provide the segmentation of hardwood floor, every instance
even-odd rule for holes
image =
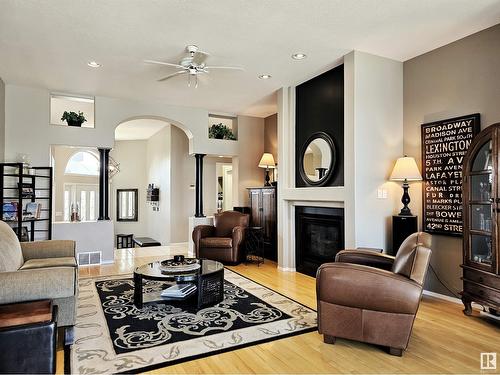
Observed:
[[[383,348],[347,340],[338,339],[335,345],[324,344],[322,336],[314,332],[241,349],[152,371],[153,374],[178,373],[184,374],[203,373],[385,373],[480,373],[480,352],[497,352],[500,357],[500,326],[498,321],[483,315],[480,318],[478,310],[473,317],[465,317],[461,311],[463,306],[424,295],[414,326],[408,349],[402,357],[390,356]],[[303,274],[279,271],[274,262],[266,261],[264,265],[244,264],[229,268],[253,280],[265,285],[310,307],[316,308],[315,279]],[[163,259],[176,254],[187,254],[186,245],[175,245],[155,248],[121,249],[116,251],[115,263],[96,267],[81,267],[80,278],[104,275],[113,275],[132,272],[134,267],[154,260]],[[63,372],[63,353],[61,348],[58,352],[58,371]],[[482,373],[500,373],[496,371],[482,371]]]

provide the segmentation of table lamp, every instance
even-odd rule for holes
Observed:
[[[265,182],[264,186],[271,186],[270,181],[269,173],[269,169],[274,169],[275,167],[275,163],[273,155],[270,153],[264,153],[258,165],[260,168],[264,168],[266,169],[266,173]]]
[[[410,197],[408,192],[409,186],[408,181],[419,181],[423,179],[419,171],[416,163],[414,157],[409,157],[405,155],[397,160],[389,180],[396,181],[403,181],[402,188],[403,186],[403,195],[401,201],[404,205],[399,214],[401,216],[411,216],[412,214],[408,205],[410,202]]]

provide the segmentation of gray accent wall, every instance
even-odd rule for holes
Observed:
[[[5,159],[5,85],[4,81],[0,78],[0,160],[2,163]]]
[[[421,124],[429,122],[477,112],[481,114],[481,129],[500,121],[500,24],[407,61],[404,64],[404,152],[421,163],[421,151],[420,134]],[[462,238],[433,235],[433,252],[431,263],[441,282],[437,278],[430,269],[426,289],[443,294],[455,295],[462,290],[461,271],[459,266],[462,262]],[[422,226],[422,192],[420,183],[413,183],[410,188],[412,211],[419,216],[419,226]]]

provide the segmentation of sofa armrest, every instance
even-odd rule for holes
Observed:
[[[379,253],[371,250],[355,249],[357,250],[343,250],[337,253],[335,260],[337,262],[358,264],[377,268],[387,270],[391,270],[394,262],[394,257],[385,254]]]
[[[0,304],[46,299],[54,299],[74,296],[77,291],[77,269],[73,267],[60,267],[56,268],[43,268],[0,273]]]
[[[198,258],[199,255],[200,241],[202,238],[209,237],[213,237],[215,233],[215,226],[207,225],[198,225],[193,229],[192,238],[192,239],[194,243],[195,253]]]
[[[237,226],[233,228],[232,233],[233,247],[239,246],[244,240],[246,228],[242,226]]]
[[[21,242],[21,247],[23,255],[25,261],[31,259],[38,259],[62,257],[76,257],[75,251],[76,245],[75,241],[69,240],[44,240],[46,241],[25,242]]]
[[[392,313],[415,314],[418,308],[422,291],[421,285],[403,276],[388,271],[366,266],[347,263],[326,263],[319,267],[317,274],[317,295],[318,301],[355,308]]]

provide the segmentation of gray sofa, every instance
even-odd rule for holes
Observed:
[[[68,240],[58,240],[27,242],[20,243],[16,235],[10,226],[1,220],[0,223],[0,304],[4,304],[44,299],[52,299],[54,304],[58,306],[58,327],[74,326],[76,315],[76,300],[78,292],[78,270],[75,255],[75,242]]]

